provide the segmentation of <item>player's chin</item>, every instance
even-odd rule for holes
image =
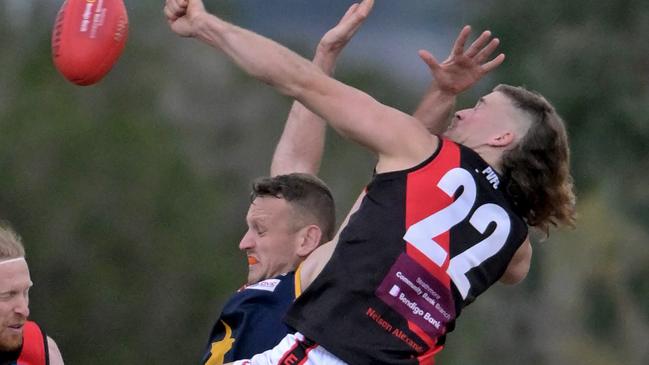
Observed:
[[[22,344],[22,332],[9,334],[5,332],[5,333],[0,334],[0,352],[10,352],[15,351],[21,348]]]
[[[251,285],[261,281],[262,276],[259,269],[255,267],[258,265],[251,265],[249,267],[247,283],[249,285]]]
[[[452,136],[455,130],[456,125],[452,123],[451,123],[446,130],[442,132],[442,135],[447,138],[452,138]]]

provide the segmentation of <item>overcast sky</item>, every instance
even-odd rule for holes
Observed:
[[[386,72],[396,72],[406,82],[423,89],[429,82],[427,69],[417,55],[417,51],[423,48],[430,51],[441,60],[445,58],[457,33],[465,22],[467,14],[455,0],[377,0],[373,12],[348,48],[340,66],[345,67],[345,62],[367,62],[386,66]],[[276,39],[291,39],[296,42],[306,39],[307,44],[315,45],[323,33],[335,24],[353,1],[345,0],[240,0],[236,2],[241,8],[240,21],[241,25],[254,27],[256,31]]]

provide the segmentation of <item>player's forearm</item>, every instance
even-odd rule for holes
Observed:
[[[442,91],[432,85],[423,98],[413,115],[417,119],[433,134],[439,135],[446,131],[452,118],[452,114],[454,110],[456,99],[456,95]]]
[[[327,76],[333,76],[335,69],[336,64],[340,51],[335,51],[320,44],[317,47],[313,60],[313,64],[323,71]]]
[[[326,129],[326,125],[325,121],[307,109],[300,103],[295,101],[290,111],[284,130],[276,148],[271,165],[271,174],[272,176],[297,172],[306,173],[317,175],[323,155]]]
[[[271,165],[271,175],[276,175],[299,172],[317,175],[319,171],[324,150],[326,131],[326,122],[299,102],[295,101],[292,106],[288,116],[284,130],[276,148]],[[326,74],[331,76],[334,71],[336,62],[339,52],[332,51],[328,48],[319,45],[312,62]]]

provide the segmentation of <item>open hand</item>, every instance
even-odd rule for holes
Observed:
[[[429,67],[433,76],[437,88],[442,91],[456,95],[470,88],[484,76],[504,62],[505,56],[502,52],[494,58],[489,60],[490,56],[496,49],[500,42],[498,38],[492,38],[491,31],[485,31],[465,50],[465,44],[471,32],[471,27],[467,25],[462,29],[455,42],[452,50],[445,62],[439,63],[431,53],[420,49],[419,54],[421,58]]]
[[[331,53],[337,56],[351,39],[367,17],[372,9],[375,0],[363,0],[362,2],[353,4],[347,11],[336,26],[327,32],[322,38],[318,46],[317,52]]]

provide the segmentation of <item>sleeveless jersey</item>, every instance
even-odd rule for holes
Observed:
[[[272,348],[288,333],[293,333],[282,321],[287,310],[299,293],[299,282],[296,286],[296,272],[290,272],[285,274],[244,287],[232,296],[225,305],[219,318],[213,327],[207,349],[202,361],[203,365],[215,365],[250,358],[256,354]]]
[[[0,353],[0,365],[49,365],[49,356],[46,335],[35,322],[28,321],[24,323],[23,332],[23,343],[20,350],[12,353]]]
[[[505,185],[502,178],[475,151],[448,140],[440,140],[440,145],[435,154],[417,166],[407,170],[384,173],[375,175],[359,208],[341,234],[337,248],[322,272],[297,300],[287,314],[286,323],[346,362],[353,364],[434,364],[434,353],[441,350],[445,335],[453,329],[455,320],[461,310],[501,277],[515,253],[527,236],[527,224],[514,211],[513,205],[501,188]]]

